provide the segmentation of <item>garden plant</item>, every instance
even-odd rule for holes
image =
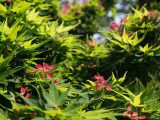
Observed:
[[[159,2],[155,0],[151,2],[146,1],[144,3],[139,0],[134,0],[134,3],[126,15],[117,22],[114,18],[119,15],[116,7],[120,1],[125,3],[125,0],[34,0],[0,0],[0,120],[91,120],[160,120],[160,31],[160,27]],[[93,36],[98,33],[103,40],[99,41]],[[111,13],[112,16],[106,16]],[[126,0],[126,3],[130,2]]]

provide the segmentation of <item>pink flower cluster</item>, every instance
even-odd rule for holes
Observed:
[[[47,78],[49,79],[53,78],[52,77],[51,73],[50,73],[52,69],[56,69],[56,65],[55,64],[51,66],[50,66],[46,63],[42,64],[44,65],[38,64],[36,65],[36,69],[37,68],[39,72],[44,72]]]
[[[96,90],[98,90],[102,88],[106,88],[108,91],[112,91],[111,87],[110,86],[105,80],[103,76],[101,76],[95,75],[94,78],[96,81],[95,82],[96,86]]]
[[[114,31],[119,31],[120,29],[120,27],[117,23],[113,22],[109,24],[109,28]]]
[[[20,92],[21,95],[28,99],[30,97],[30,93],[26,93],[26,92],[28,88],[29,87],[22,87],[20,88],[21,94]],[[26,96],[24,96],[24,95],[25,95]]]
[[[38,64],[36,65],[37,71],[40,72],[45,73],[45,75],[48,79],[52,79],[52,73],[51,73],[53,69],[56,69],[56,65],[54,64],[51,66],[50,66],[46,63],[42,64],[44,65]],[[56,80],[53,81],[55,85],[58,85],[58,80],[54,79]],[[56,75],[56,73],[53,73],[53,75]],[[32,72],[33,72],[33,71],[32,70]],[[34,70],[34,72],[35,72],[35,71]]]
[[[66,2],[64,5],[63,3],[62,12],[65,14],[69,14],[71,12],[70,7]]]
[[[114,31],[119,31],[121,28],[121,26],[114,22],[112,22],[109,24],[109,28]],[[121,18],[120,23],[123,24],[127,23],[129,20],[126,18]]]
[[[126,18],[121,18],[120,23],[121,21],[121,24],[127,23],[129,20]]]
[[[138,112],[136,112],[132,111],[132,106],[128,106],[127,109],[128,110],[123,113],[123,116],[128,117],[132,119],[141,120],[146,120],[147,119],[145,115],[140,116],[139,117]]]

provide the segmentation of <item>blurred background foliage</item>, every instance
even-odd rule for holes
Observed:
[[[156,0],[82,0],[0,0],[0,119],[5,120],[31,119],[36,120],[54,119],[59,120],[101,120],[105,119],[114,120],[143,119],[160,120],[160,95],[159,78],[160,64],[159,60],[160,52],[160,27],[159,6],[160,2]]]

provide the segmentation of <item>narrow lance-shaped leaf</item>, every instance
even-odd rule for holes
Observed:
[[[62,22],[62,24],[58,27],[56,31],[57,31],[57,33],[67,32],[76,27],[79,23],[77,24],[72,26],[64,27],[64,22]]]
[[[125,72],[124,76],[118,79],[119,84],[120,83],[123,83],[124,79],[125,80],[127,72]]]
[[[112,73],[112,80],[113,80],[112,84],[116,83],[117,81],[117,80],[113,72]]]
[[[121,96],[127,101],[131,104],[133,105],[134,104],[132,100],[133,99],[131,99],[128,97],[116,91],[113,92],[115,92]]]
[[[146,33],[144,33],[144,34],[139,40],[138,35],[136,31],[135,36],[133,40],[133,46],[135,46],[142,42],[144,39],[146,35]]]
[[[122,37],[123,42],[125,43],[129,43],[129,38],[125,30],[126,29],[124,29]]]

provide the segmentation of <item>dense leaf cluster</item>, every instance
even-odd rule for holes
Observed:
[[[81,2],[75,1],[73,3],[63,2],[59,0],[0,0],[0,120],[76,120],[101,120],[105,119],[114,120],[128,119],[135,120],[149,119],[160,120],[160,92],[159,71],[160,39],[159,28],[160,21],[158,12],[147,10],[144,6],[140,9],[132,9],[134,13],[126,15],[119,24],[112,22],[106,29],[100,29],[101,23],[104,22],[104,16],[106,12],[112,10],[116,1],[104,0],[82,0]],[[105,38],[105,42],[99,43],[90,36],[99,31]]]

